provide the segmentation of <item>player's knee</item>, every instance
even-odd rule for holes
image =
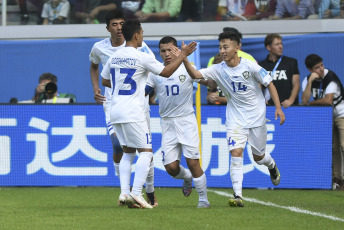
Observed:
[[[263,158],[264,160],[265,154],[261,155],[261,156],[253,154],[253,158],[256,163],[260,165],[263,164],[262,162]]]
[[[179,164],[174,164],[172,163],[164,166],[166,170],[169,175],[173,176],[173,177],[178,175],[180,171]]]

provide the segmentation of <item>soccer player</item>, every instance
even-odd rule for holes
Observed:
[[[199,159],[200,158],[198,128],[193,106],[193,84],[194,80],[188,74],[183,64],[172,74],[171,78],[166,78],[150,73],[148,79],[146,90],[147,95],[155,88],[159,104],[159,112],[162,119],[161,123],[162,131],[162,145],[163,163],[166,170],[172,177],[184,180],[183,187],[183,193],[185,197],[189,196],[192,190],[192,177],[199,196],[199,201],[198,208],[209,208],[209,203],[207,197],[207,183],[205,174],[200,166]],[[171,54],[171,46],[177,46],[177,42],[175,38],[167,36],[161,39],[159,43],[159,52],[166,67],[177,57]],[[180,163],[182,151],[186,159],[187,164],[190,170],[184,168]]]
[[[243,151],[247,142],[251,145],[253,157],[257,164],[267,166],[269,170],[272,183],[276,186],[280,181],[280,174],[275,162],[269,153],[265,152],[267,139],[266,118],[266,109],[265,100],[258,83],[267,87],[275,104],[275,119],[280,116],[280,124],[284,124],[285,116],[281,107],[276,89],[272,83],[272,79],[265,69],[260,66],[255,62],[243,58],[239,58],[237,53],[239,49],[240,39],[237,34],[229,32],[224,32],[219,35],[219,50],[224,59],[221,63],[213,65],[205,69],[198,71],[193,68],[186,57],[183,62],[191,77],[195,79],[211,79],[215,81],[227,98],[226,117],[227,140],[231,157],[230,173],[235,197],[228,200],[229,205],[243,207],[244,205],[242,197],[243,165]]]
[[[119,49],[125,46],[125,41],[122,32],[122,26],[125,20],[122,11],[118,10],[115,10],[108,12],[105,18],[106,24],[106,28],[111,35],[110,37],[95,43],[89,56],[91,62],[90,71],[94,94],[94,98],[97,103],[103,104],[105,114],[105,118],[109,134],[111,138],[113,149],[113,158],[115,171],[116,175],[119,175],[119,164],[123,154],[123,151],[110,122],[110,108],[112,96],[110,88],[105,87],[105,92],[103,96],[99,87],[99,64],[105,65],[109,57]],[[152,205],[157,206],[154,190],[154,164],[152,160],[146,183],[146,194],[149,199],[149,201]],[[137,49],[147,53],[154,57],[155,57],[153,53],[146,44],[145,42],[142,42],[142,46]],[[149,111],[148,96],[145,105],[145,109],[146,119],[149,120]],[[119,199],[118,204],[121,205],[121,199]]]
[[[143,31],[139,20],[128,20],[123,23],[122,32],[127,44],[110,57],[101,74],[103,78],[102,84],[110,88],[113,96],[111,101],[110,116],[110,121],[122,147],[124,152],[120,164],[121,195],[126,198],[125,203],[130,207],[134,205],[144,208],[152,208],[141,195],[142,187],[146,180],[153,154],[152,150],[151,137],[147,122],[144,115],[145,89],[148,71],[161,76],[168,77],[178,68],[184,59],[196,49],[196,42],[192,42],[188,45],[184,45],[179,56],[172,63],[165,67],[153,57],[143,52],[138,51],[136,48],[142,46],[143,36]],[[136,155],[136,150],[140,153],[136,165],[132,190],[130,193],[130,182],[131,164]]]

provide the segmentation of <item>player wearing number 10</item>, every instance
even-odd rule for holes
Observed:
[[[112,89],[112,99],[111,104],[110,121],[113,126],[124,152],[120,164],[121,195],[126,196],[126,205],[131,206],[135,205],[144,208],[153,208],[145,200],[142,196],[142,188],[147,176],[150,164],[153,154],[152,150],[151,137],[146,119],[144,113],[145,89],[148,71],[161,76],[168,77],[177,69],[184,59],[194,51],[196,47],[196,43],[192,42],[183,48],[180,56],[169,65],[165,67],[159,62],[146,53],[136,50],[142,45],[143,37],[143,32],[139,20],[128,20],[123,23],[122,32],[127,44],[110,57],[101,74],[103,78],[102,84]],[[136,165],[132,192],[130,192],[130,177],[125,176],[130,174],[132,160],[135,155],[136,150],[140,153]]]
[[[223,60],[221,63],[213,65],[205,69],[198,71],[191,66],[187,59],[184,59],[184,64],[191,77],[197,79],[211,79],[215,81],[225,95],[227,100],[226,115],[226,120],[227,138],[231,159],[230,174],[234,192],[234,197],[228,201],[229,205],[243,207],[242,192],[243,170],[243,152],[247,141],[251,146],[253,157],[257,164],[267,166],[270,172],[271,181],[274,185],[278,185],[280,181],[280,174],[275,162],[267,151],[265,152],[267,139],[266,118],[266,107],[265,100],[258,83],[267,87],[275,104],[275,119],[280,116],[280,124],[284,124],[285,116],[282,110],[276,89],[272,82],[272,78],[267,71],[256,63],[246,59],[238,57],[237,53],[239,49],[240,39],[237,34],[230,32],[224,32],[219,35],[219,47]]]
[[[195,187],[199,195],[199,208],[208,208],[209,204],[207,196],[207,185],[206,176],[200,166],[199,159],[200,157],[198,128],[193,106],[193,82],[198,80],[194,80],[189,76],[183,64],[172,74],[172,77],[166,79],[154,74],[150,73],[148,79],[146,89],[146,94],[155,88],[159,102],[159,113],[162,118],[161,122],[162,132],[162,142],[161,146],[163,157],[163,163],[167,172],[176,179],[183,179],[183,193],[186,197],[190,195],[192,187],[192,178],[194,178]],[[168,36],[161,38],[159,44],[159,52],[164,62],[164,66],[168,66],[176,57],[171,54],[171,46],[177,46],[177,42],[175,38]],[[189,170],[180,165],[181,155],[183,151]]]

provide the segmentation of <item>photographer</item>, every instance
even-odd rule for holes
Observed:
[[[70,98],[69,103],[74,103],[76,102],[76,98],[74,94],[64,93],[58,93],[57,89],[57,77],[51,73],[43,73],[39,78],[39,83],[35,90],[35,93],[32,99],[35,103],[39,103],[43,102],[47,103],[48,101],[46,100],[50,100],[52,101],[48,103],[59,103],[58,98]]]

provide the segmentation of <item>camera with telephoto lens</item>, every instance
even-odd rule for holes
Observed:
[[[57,91],[57,86],[54,82],[50,82],[46,84],[45,87],[45,92],[47,95],[48,99],[52,98],[53,96]]]

